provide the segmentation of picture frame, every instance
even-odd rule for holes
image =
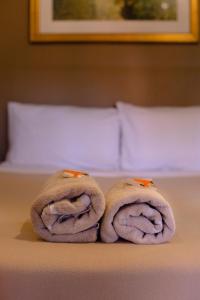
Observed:
[[[30,38],[31,42],[139,42],[190,43],[198,41],[199,33],[199,15],[198,0],[151,0],[152,5],[149,11],[145,6],[145,0],[137,0],[137,2],[142,1],[144,9],[135,9],[131,3],[137,3],[132,0],[113,0],[112,9],[102,6],[104,1],[100,0],[78,0],[74,1],[62,0],[30,0]],[[98,4],[101,1],[101,8],[95,10],[95,14],[91,12],[91,8]],[[82,12],[74,7],[74,3],[80,2],[78,8],[83,7]],[[159,10],[155,15],[156,7],[160,2]],[[170,8],[171,15],[165,11]],[[106,5],[112,0],[105,0]],[[127,7],[131,9],[128,16]],[[84,4],[83,1],[92,5]]]

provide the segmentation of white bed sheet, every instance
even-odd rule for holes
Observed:
[[[24,299],[33,300],[67,299],[80,300],[120,300],[124,299],[129,300],[138,299],[147,300],[151,299],[158,300],[199,300],[200,289],[199,285],[200,271],[200,210],[199,191],[200,177],[159,178],[155,179],[156,185],[172,206],[176,221],[177,230],[173,242],[155,246],[151,245],[136,245],[122,241],[112,244],[95,243],[65,244],[47,243],[39,239],[33,232],[29,217],[31,204],[40,191],[47,178],[47,175],[31,174],[20,174],[18,169],[18,173],[0,172],[0,188],[1,192],[0,211],[0,238],[1,242],[0,261],[0,275],[1,281],[0,300],[20,300]],[[103,191],[111,187],[119,178],[96,178]]]
[[[155,178],[176,177],[183,177],[200,176],[200,171],[183,171],[177,170],[172,171],[172,170],[168,171],[164,170],[160,171],[140,171],[136,172],[130,171],[102,171],[92,170],[88,171],[88,172],[91,176],[100,177],[136,177]],[[24,173],[29,174],[49,174],[49,175],[59,170],[59,168],[50,166],[43,167],[45,166],[25,165],[17,165],[6,162],[4,162],[0,164],[0,172]],[[85,171],[87,172],[87,170],[83,170]]]

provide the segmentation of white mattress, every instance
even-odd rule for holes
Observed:
[[[48,243],[41,240],[34,234],[30,221],[30,209],[32,202],[41,190],[44,183],[47,179],[48,175],[10,173],[0,172],[0,239],[1,243],[0,260],[0,300],[49,300],[56,299],[63,300],[67,299],[80,300],[134,300],[200,300],[200,288],[200,208],[199,193],[200,177],[159,178],[155,180],[156,185],[169,202],[174,212],[177,227],[175,236],[170,243],[159,245],[136,245],[122,241],[112,244],[96,243],[64,244]],[[100,186],[104,192],[113,185],[119,178],[96,178]]]
[[[176,177],[183,177],[200,176],[200,171],[193,171],[173,170],[145,171],[141,172],[141,171],[137,172],[123,171],[117,170],[119,171],[102,171],[92,170],[88,171],[88,172],[91,176],[100,177],[136,177],[155,178]],[[51,174],[59,170],[59,168],[50,166],[49,167],[30,165],[17,165],[6,162],[4,162],[0,164],[0,171],[3,172],[21,173],[32,174]],[[83,170],[85,171],[87,172],[87,170]]]

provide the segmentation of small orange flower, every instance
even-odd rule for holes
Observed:
[[[79,178],[87,175],[89,174],[80,171],[72,170],[65,169],[64,171],[63,169],[63,177],[70,178]]]
[[[137,178],[133,178],[134,181],[138,183],[142,186],[145,187],[149,187],[153,185],[153,181],[150,179]]]

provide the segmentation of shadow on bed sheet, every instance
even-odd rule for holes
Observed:
[[[31,222],[27,220],[22,226],[21,229],[20,233],[16,236],[16,239],[20,240],[29,241],[33,241],[35,242],[43,240],[41,239],[34,233]]]

